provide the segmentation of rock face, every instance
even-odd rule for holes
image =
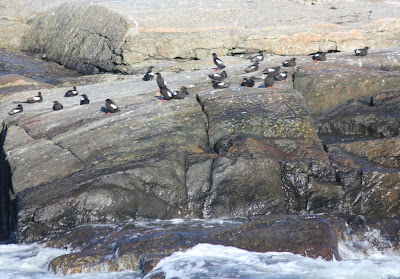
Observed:
[[[109,71],[130,73],[136,69],[136,64],[153,58],[160,59],[204,59],[215,51],[220,55],[253,52],[263,50],[267,53],[282,55],[306,55],[313,52],[333,50],[350,51],[367,45],[373,49],[399,47],[399,32],[400,22],[396,4],[392,1],[360,1],[356,3],[352,1],[321,1],[316,5],[303,5],[303,1],[279,1],[272,3],[259,0],[255,1],[237,1],[227,0],[217,3],[210,0],[202,0],[188,5],[184,3],[177,5],[172,0],[161,3],[157,1],[93,1],[89,4],[85,1],[59,1],[62,5],[56,9],[54,1],[42,0],[35,0],[20,11],[25,21],[29,10],[35,8],[43,12],[44,6],[49,6],[47,11],[38,15],[29,22],[31,27],[22,44],[22,50],[44,53],[47,58],[87,74]],[[289,18],[282,10],[290,10]],[[167,13],[169,16],[159,17],[159,13]],[[222,10],[220,5],[232,8]],[[268,9],[268,17],[264,14]],[[12,11],[12,7],[7,8]]]

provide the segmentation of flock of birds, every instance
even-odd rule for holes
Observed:
[[[150,66],[141,80],[148,81],[152,81],[155,75],[160,94],[163,96],[163,101],[166,101],[174,99],[183,99],[189,94],[186,87],[182,86],[178,92],[167,87],[167,84],[160,72],[154,73],[152,72],[153,66]],[[213,61],[216,66],[215,73],[208,75],[212,82],[211,84],[214,89],[220,89],[229,87],[230,84],[223,81],[228,77],[224,68],[226,68],[222,60],[218,58],[216,53],[212,53]],[[266,75],[264,79],[264,84],[265,88],[273,87],[275,81],[282,81],[287,79],[288,75],[287,71],[280,72],[281,66],[277,66],[273,67],[268,67],[261,72]],[[253,64],[244,70],[247,73],[255,72],[259,70],[259,63],[264,60],[264,55],[262,50],[258,54],[250,59]],[[107,110],[107,114],[118,112],[120,110],[116,103],[110,99],[106,99],[105,103],[105,107]],[[253,76],[249,78],[245,77],[239,86],[250,87],[254,87],[256,77]],[[313,54],[311,58],[315,61],[325,61],[327,52],[318,52]],[[41,92],[36,96],[31,97],[26,100],[27,104],[39,103],[43,101]],[[293,59],[283,61],[282,66],[285,67],[292,67],[296,66],[296,58],[291,58]],[[369,47],[364,47],[366,48],[354,50],[356,56],[367,56]],[[68,90],[64,95],[64,97],[73,97],[79,95],[75,85],[72,90]],[[12,115],[23,112],[23,108],[22,104],[18,104],[17,107],[8,112],[9,115]],[[81,94],[80,105],[86,105],[90,103],[87,94]],[[63,105],[55,99],[53,106],[53,110],[57,111],[62,109]]]

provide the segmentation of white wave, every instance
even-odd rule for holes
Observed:
[[[165,278],[200,278],[204,279],[219,278],[295,278],[347,279],[354,278],[372,279],[383,278],[400,278],[400,257],[383,257],[378,260],[373,259],[361,260],[326,261],[320,258],[314,259],[293,254],[292,253],[272,252],[263,253],[251,252],[237,248],[218,245],[204,244],[199,244],[185,252],[175,252],[170,256],[161,260],[150,274],[144,278],[147,278],[159,272],[165,273]]]

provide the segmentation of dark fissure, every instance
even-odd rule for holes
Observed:
[[[0,225],[0,241],[5,242],[16,242],[16,233],[15,235],[17,220],[17,205],[15,195],[13,189],[11,177],[11,169],[6,157],[4,150],[4,143],[6,136],[8,127],[4,126],[1,132],[0,145]]]

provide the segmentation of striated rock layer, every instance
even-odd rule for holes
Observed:
[[[102,0],[90,1],[63,1],[33,0],[27,6],[19,5],[19,0],[15,5],[5,6],[3,13],[17,15],[24,26],[29,22],[29,31],[16,33],[21,34],[18,40],[23,42],[19,44],[23,50],[42,53],[45,57],[86,74],[96,73],[105,71],[129,73],[137,69],[136,64],[151,59],[204,59],[214,52],[220,55],[253,52],[260,49],[268,53],[282,55],[306,55],[314,52],[331,50],[348,51],[366,46],[372,49],[400,47],[400,25],[398,4],[394,1],[320,1],[314,5],[305,5],[300,1],[281,0],[277,1],[247,1],[225,0],[216,2],[209,0],[177,2],[173,0],[163,1],[106,1]]]

